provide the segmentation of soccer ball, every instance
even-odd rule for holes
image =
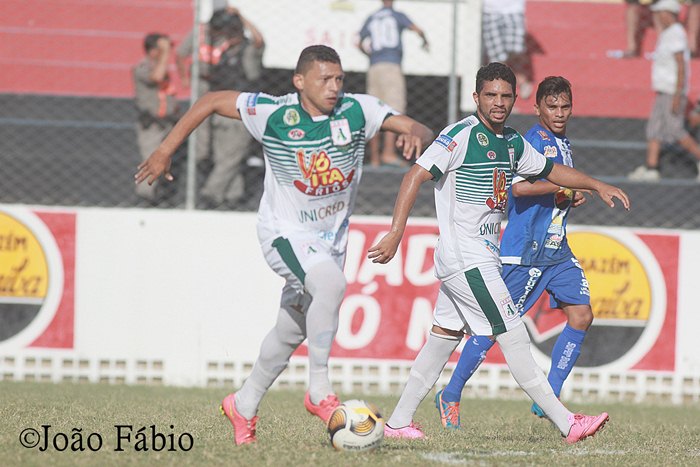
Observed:
[[[361,400],[347,400],[333,411],[328,422],[328,430],[331,444],[335,449],[345,451],[362,451],[375,449],[381,444],[384,436],[384,421],[376,406]]]

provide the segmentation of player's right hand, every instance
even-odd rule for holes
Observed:
[[[169,155],[156,151],[152,155],[138,166],[138,170],[134,177],[135,179],[135,183],[138,184],[146,180],[149,185],[150,185],[162,175],[163,175],[166,180],[173,181],[174,179],[170,171],[171,163],[171,159]]]
[[[371,260],[374,263],[387,264],[395,255],[401,240],[402,234],[398,232],[389,232],[375,245],[369,248],[367,258]]]

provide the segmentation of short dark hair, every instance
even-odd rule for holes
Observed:
[[[157,43],[159,39],[163,37],[167,37],[167,35],[160,33],[150,33],[145,36],[143,44],[145,52],[147,53],[151,50],[157,47]]]
[[[568,96],[571,103],[573,100],[571,86],[570,82],[566,78],[559,76],[548,76],[539,83],[536,94],[536,103],[539,104],[542,100],[548,96],[557,96],[560,94],[564,94]]]
[[[227,8],[223,8],[213,12],[209,24],[213,34],[220,34],[228,38],[232,38],[242,36],[244,33],[244,26],[240,15],[232,12]]]
[[[479,93],[483,88],[485,82],[501,79],[511,84],[513,92],[515,93],[516,85],[516,79],[515,75],[509,66],[499,62],[493,62],[479,68],[476,77],[476,92]]]
[[[341,65],[341,61],[339,56],[333,48],[323,45],[312,45],[303,49],[299,57],[295,70],[295,74],[303,74],[308,68],[310,64],[316,61],[321,62],[329,62]]]

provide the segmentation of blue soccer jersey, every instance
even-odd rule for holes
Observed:
[[[574,192],[569,189],[561,189],[557,193],[534,196],[513,197],[511,187],[508,192],[508,223],[501,240],[501,259],[504,264],[516,264],[536,266],[544,266],[561,263],[573,257],[566,238],[566,222]],[[565,137],[558,137],[538,123],[525,134],[525,139],[538,151],[554,162],[573,167],[572,153],[569,140]],[[514,184],[524,179],[516,176],[513,180]]]

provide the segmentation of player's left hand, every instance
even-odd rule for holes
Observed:
[[[401,240],[402,234],[398,232],[389,232],[375,245],[369,248],[367,258],[371,260],[374,263],[387,264],[395,255]]]
[[[626,210],[630,210],[630,204],[628,195],[624,191],[617,187],[603,183],[601,182],[600,187],[596,190],[599,196],[605,203],[611,207],[615,207],[614,201],[614,197],[621,201]]]
[[[397,148],[402,149],[402,154],[405,159],[408,160],[412,159],[413,157],[418,158],[420,155],[423,144],[419,136],[404,133],[397,136],[396,144]]]
[[[589,194],[592,193],[588,190],[578,190],[574,192],[574,196],[572,202],[572,207],[575,208],[580,206],[584,204],[588,201],[586,196],[584,196],[584,192]]]

